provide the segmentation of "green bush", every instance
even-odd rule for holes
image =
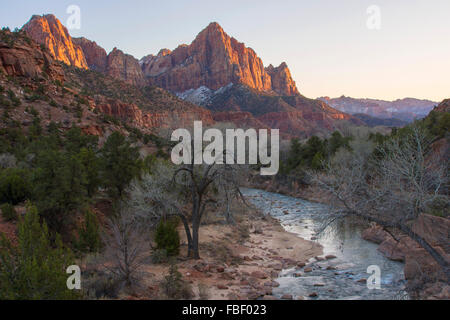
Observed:
[[[0,203],[10,203],[14,205],[19,203],[23,201],[29,197],[30,193],[28,180],[26,172],[23,170],[15,168],[9,168],[4,170],[0,174]]]
[[[171,221],[165,221],[161,220],[156,229],[155,238],[156,245],[158,250],[166,250],[168,256],[175,256],[179,254],[180,239],[178,234],[177,227],[178,221],[173,220]]]
[[[14,206],[8,203],[4,203],[6,204],[1,205],[0,209],[2,213],[2,217],[7,221],[17,220],[17,214],[15,210]]]
[[[46,300],[67,299],[79,298],[79,293],[75,290],[70,291],[67,287],[67,275],[66,271],[67,267],[74,264],[73,256],[70,251],[63,246],[61,239],[59,235],[55,235],[55,241],[49,240],[52,238],[45,223],[41,224],[36,207],[29,207],[24,219],[19,223],[18,230],[18,246],[13,245],[2,233],[0,240],[0,299]]]

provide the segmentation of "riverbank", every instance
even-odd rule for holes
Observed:
[[[249,214],[240,216],[236,225],[213,224],[206,224],[200,228],[200,250],[201,260],[189,260],[181,258],[177,261],[176,265],[184,280],[189,283],[193,294],[191,299],[236,299],[241,300],[252,299],[276,299],[272,294],[272,290],[280,285],[275,280],[281,271],[288,268],[296,267],[301,268],[312,258],[322,254],[322,247],[317,243],[305,240],[292,233],[285,231],[278,220],[254,210],[250,210]],[[167,274],[169,269],[169,264],[146,264],[143,271],[146,276],[142,279],[143,286],[148,289],[134,298],[153,299],[162,298],[161,282]],[[181,254],[185,254],[186,248],[186,239],[182,238]],[[303,298],[287,296],[286,299]],[[180,235],[184,235],[184,231],[180,229]]]
[[[379,226],[375,224],[371,224],[362,234],[362,238],[378,245],[378,251],[382,253],[385,257],[393,261],[398,261],[404,263],[404,271],[405,279],[408,280],[407,290],[410,297],[416,299],[450,299],[450,286],[447,281],[440,268],[428,252],[417,244],[415,241],[399,232],[389,233],[385,231]],[[446,218],[423,214],[416,222],[413,228],[417,234],[424,238],[439,252],[450,262],[450,254],[448,244],[448,235],[450,231],[450,220]],[[293,182],[287,185],[282,185],[273,180],[259,181],[258,187],[270,192],[274,192],[313,202],[331,205],[330,196],[323,191],[312,186],[302,187]],[[255,186],[254,182],[249,185]]]

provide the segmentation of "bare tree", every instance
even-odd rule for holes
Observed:
[[[242,171],[238,174],[239,166],[223,164],[199,165],[185,165],[177,168],[158,161],[152,170],[152,174],[145,175],[131,184],[129,191],[129,205],[134,209],[136,214],[149,220],[151,225],[155,225],[162,216],[178,216],[183,223],[188,243],[188,256],[195,259],[199,259],[199,230],[202,218],[207,208],[212,206],[217,207],[221,205],[225,205],[225,218],[231,223],[233,219],[230,210],[230,202],[237,197],[244,201],[239,188],[239,177],[244,177]],[[191,209],[190,216],[184,209],[186,203],[190,203]]]
[[[144,231],[141,223],[131,211],[122,206],[119,214],[109,219],[107,225],[103,238],[105,245],[105,253],[106,262],[105,267],[113,273],[117,277],[119,281],[123,281],[126,286],[130,287],[137,283],[147,248],[148,241],[144,241]]]
[[[221,189],[226,192],[225,201],[227,206],[233,197],[239,197],[245,204],[245,200],[239,188],[237,176],[240,174],[236,173],[238,166],[224,163],[220,164],[215,163],[208,165],[195,165],[192,158],[191,164],[182,166],[176,170],[173,176],[173,182],[183,185],[190,197],[192,206],[191,213],[192,235],[191,245],[189,248],[188,256],[199,260],[199,231],[201,220],[204,215],[206,209],[211,205],[218,205],[219,201],[217,195]],[[226,211],[228,215],[228,220],[230,220],[230,213]],[[223,155],[225,159],[226,150]]]
[[[129,198],[127,205],[132,208],[136,216],[144,219],[149,227],[155,227],[162,217],[174,216],[178,216],[182,222],[184,226],[188,242],[188,247],[191,248],[192,239],[188,217],[183,209],[185,204],[183,190],[177,185],[173,183],[173,176],[176,169],[169,164],[161,161],[157,161],[152,168],[152,173],[146,173],[139,179],[133,180],[128,189]]]
[[[377,156],[374,157],[370,147],[359,146],[359,150],[351,152],[340,150],[335,157],[327,165],[326,174],[312,174],[313,181],[330,193],[336,201],[336,212],[338,216],[355,215],[377,223],[387,229],[397,229],[409,236],[427,251],[442,268],[447,278],[450,279],[450,272],[449,265],[445,258],[437,251],[421,236],[413,231],[412,224],[420,215],[427,211],[436,200],[449,203],[449,196],[442,191],[448,184],[447,162],[441,160],[440,156],[434,152],[430,152],[431,142],[427,137],[424,131],[415,125],[410,134],[402,138],[393,139],[381,147],[377,148]]]

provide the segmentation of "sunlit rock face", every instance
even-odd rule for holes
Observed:
[[[262,62],[253,49],[249,48],[226,34],[219,24],[213,22],[200,32],[193,42],[189,45],[181,45],[173,51],[166,49],[161,50],[156,56],[150,55],[143,58],[141,64],[144,74],[152,83],[174,92],[183,92],[190,89],[194,89],[204,86],[212,90],[216,90],[231,83],[238,84],[243,84],[253,89],[266,92],[274,91],[279,94],[286,95],[299,94],[295,84],[285,63],[276,68],[265,69]]]
[[[131,84],[140,86],[145,84],[144,77],[141,68],[137,59],[130,55],[124,53],[116,48],[107,55],[105,50],[99,46],[94,42],[84,38],[72,38],[68,31],[54,15],[49,14],[41,16],[34,15],[28,23],[22,27],[30,37],[35,41],[45,46],[54,58],[67,64],[78,68],[95,70],[101,72]]]
[[[272,83],[272,90],[282,95],[295,95],[299,94],[299,93],[294,80],[293,80],[288,67],[284,61],[276,68],[271,65],[265,68],[266,72],[270,75]]]
[[[82,50],[80,46],[74,43],[68,31],[55,16],[51,14],[41,16],[35,15],[22,27],[30,37],[35,41],[45,46],[54,58],[67,64],[73,66],[80,68],[87,69],[88,65]]]

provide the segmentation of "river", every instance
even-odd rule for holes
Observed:
[[[277,281],[281,285],[273,290],[273,295],[279,298],[286,293],[296,297],[302,296],[307,299],[360,299],[367,300],[390,299],[406,299],[403,263],[392,261],[384,257],[377,249],[378,245],[367,241],[361,238],[361,233],[366,224],[349,219],[342,219],[332,223],[319,233],[317,232],[324,228],[324,221],[329,220],[331,209],[326,205],[312,202],[275,193],[268,192],[256,189],[242,189],[243,193],[250,201],[254,205],[265,213],[279,220],[285,230],[296,234],[300,237],[309,240],[316,241],[323,246],[323,256],[334,255],[336,258],[319,261],[313,258],[308,262],[306,267],[312,267],[312,272],[305,272],[305,268],[294,268],[282,270]],[[373,272],[367,273],[368,266],[374,266],[380,270],[380,289],[369,289],[365,280],[370,278]],[[317,297],[308,297],[312,292],[316,293]]]

